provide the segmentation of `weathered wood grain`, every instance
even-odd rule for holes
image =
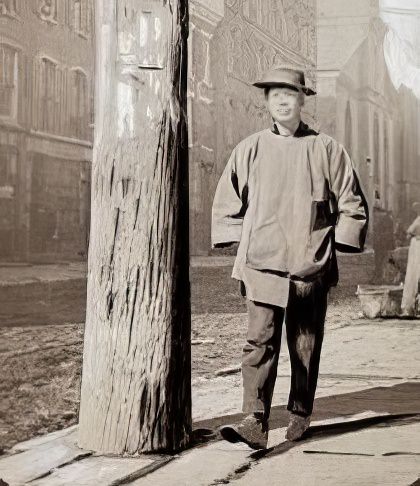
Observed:
[[[191,427],[190,291],[188,269],[188,151],[186,121],[186,97],[188,1],[96,0],[97,31],[97,102],[95,118],[95,144],[92,177],[92,218],[88,276],[87,307],[80,413],[79,445],[102,453],[135,454],[140,451],[177,450],[188,444]]]

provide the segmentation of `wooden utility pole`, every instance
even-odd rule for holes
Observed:
[[[162,450],[175,451],[187,445],[191,430],[191,402],[190,309],[188,227],[188,169],[186,109],[187,67],[188,0],[96,0],[96,84],[95,141],[92,180],[92,208],[86,321],[79,426],[79,446],[103,453],[124,454]]]

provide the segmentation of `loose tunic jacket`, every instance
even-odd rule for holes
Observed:
[[[325,273],[329,285],[336,285],[338,277],[335,255],[335,248],[351,251],[362,251],[366,233],[368,216],[367,207],[353,164],[343,146],[327,135],[313,131],[301,122],[294,136],[287,137],[279,135],[278,131],[267,129],[250,136],[238,144],[234,150],[222,175],[215,194],[212,216],[212,247],[240,241],[232,276],[245,284],[247,296],[250,300],[287,307],[290,279],[310,281]]]

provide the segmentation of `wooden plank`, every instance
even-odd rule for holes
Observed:
[[[78,426],[74,425],[65,429],[60,430],[41,436],[39,436],[17,444],[12,448],[12,453],[23,452],[28,450],[33,449],[48,442],[66,437],[70,440],[74,437],[74,442],[76,442],[76,437]]]
[[[34,486],[114,486],[125,483],[124,479],[134,480],[136,478],[141,476],[142,469],[151,466],[155,460],[141,457],[137,458],[121,458],[98,456],[92,456],[88,458],[68,465],[62,468],[56,470],[49,476],[31,483]]]
[[[185,452],[178,458],[164,467],[134,481],[130,486],[169,486],[173,485],[186,486],[206,486],[212,484],[221,484],[220,479],[226,478],[236,470],[247,464],[251,460],[249,456],[254,451],[243,443],[232,444],[225,441],[217,441],[219,442],[209,444],[203,447],[193,449]],[[273,484],[277,484],[274,480]]]
[[[47,475],[54,469],[78,460],[92,453],[81,449],[76,446],[74,438],[70,433],[70,437],[61,437],[55,440],[51,440],[23,452],[8,456],[0,460],[0,477],[9,484],[15,486],[21,485]]]

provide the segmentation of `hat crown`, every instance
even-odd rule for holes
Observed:
[[[286,66],[276,66],[266,72],[263,76],[262,81],[273,82],[278,80],[280,82],[288,82],[300,85],[305,87],[305,78],[303,70]]]
[[[280,85],[290,86],[298,89],[302,89],[306,94],[315,94],[315,92],[306,86],[304,70],[298,67],[286,65],[278,65],[267,71],[260,80],[254,83],[254,86],[261,87],[259,88],[274,86],[282,86]]]

